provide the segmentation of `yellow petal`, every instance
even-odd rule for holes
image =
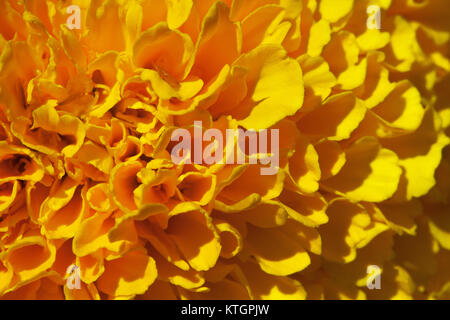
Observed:
[[[397,84],[383,102],[374,107],[372,110],[384,119],[389,122],[391,126],[407,130],[414,130],[418,128],[421,123],[425,111],[421,103],[421,97],[419,91],[407,81],[402,81]]]
[[[302,72],[300,66],[297,61],[287,57],[285,51],[280,47],[270,45],[266,45],[254,49],[248,53],[241,56],[234,64],[246,68],[250,70],[247,76],[247,86],[254,89],[249,92],[249,97],[245,100],[234,114],[236,118],[240,120],[238,124],[246,128],[261,129],[268,128],[286,116],[292,115],[302,106],[304,89],[303,88]]]
[[[417,130],[409,134],[389,139],[384,139],[382,142],[384,146],[396,152],[399,158],[399,163],[405,170],[405,174],[407,181],[407,186],[406,195],[407,199],[424,195],[434,186],[435,182],[434,173],[442,157],[442,149],[450,143],[450,139],[444,134],[438,131],[440,123],[439,119],[435,112],[432,108],[427,108],[421,124]]]
[[[40,236],[29,236],[17,241],[8,249],[6,259],[18,277],[18,283],[24,283],[46,272],[54,263],[56,250],[53,244],[52,244]]]
[[[351,93],[343,93],[332,96],[326,100],[323,104],[313,111],[309,113],[299,121],[299,125],[301,132],[313,138],[326,137],[330,140],[339,141],[349,138],[352,132],[357,128],[364,117],[366,110],[365,105]]]
[[[179,214],[170,218],[167,232],[176,244],[179,249],[192,267],[194,269],[198,271],[204,271],[212,268],[215,264],[219,256],[221,247],[219,238],[206,214],[199,211]]]
[[[315,23],[311,26],[308,44],[307,50],[307,54],[314,57],[320,55],[324,46],[329,42],[331,38],[331,34],[330,25],[326,20],[322,19]]]
[[[96,284],[101,291],[115,297],[135,295],[138,294],[142,294],[147,291],[148,287],[154,282],[157,276],[155,261],[145,253],[145,250],[135,249],[122,257],[105,263],[105,271],[101,277],[97,280]]]
[[[123,32],[124,28],[123,27],[124,24],[119,15],[119,9],[120,7],[118,1],[114,0],[109,0],[104,2],[91,2],[86,19],[86,25],[88,32],[86,39],[89,45],[89,47],[98,52],[102,53],[109,50],[123,51],[125,48],[125,38]]]
[[[337,2],[332,0],[323,0],[320,2],[319,11],[323,18],[333,23],[338,21],[349,13],[350,13],[353,7],[353,0],[345,0]]]
[[[296,237],[288,235],[277,229],[262,229],[249,225],[246,241],[250,252],[256,259],[264,272],[275,275],[282,276],[288,275],[302,270],[310,264],[310,259],[304,248]]]
[[[284,277],[267,274],[260,270],[257,264],[248,262],[242,265],[242,269],[248,288],[250,294],[253,299],[284,300],[304,300],[306,297],[306,293],[301,283],[288,277]]]
[[[193,0],[165,0],[167,8],[167,21],[169,28],[174,29],[178,28],[186,21],[189,16],[191,9],[193,5]]]
[[[184,79],[186,71],[187,65],[193,53],[194,49],[192,41],[187,35],[175,30],[170,30],[166,24],[162,22],[150,28],[141,34],[134,45],[133,52],[133,59],[136,66],[149,69],[154,69],[166,76],[178,81]]]
[[[376,140],[372,138],[364,138],[346,150],[346,154],[347,162],[338,174],[335,176],[323,181],[323,185],[334,190],[339,193],[343,194],[350,199],[356,201],[368,201],[377,202],[385,200],[391,197],[397,189],[402,171],[400,167],[397,155],[393,152],[387,149],[382,148]]]

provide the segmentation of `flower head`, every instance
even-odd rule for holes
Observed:
[[[22,1],[0,0],[0,299],[423,299],[450,298],[450,96],[449,7],[446,0],[263,0],[178,0],[122,0]],[[278,130],[277,158],[275,174],[261,174],[267,167],[274,140],[263,150],[240,149],[246,161],[256,156],[260,162],[194,161],[174,162],[171,156],[176,147],[171,135],[181,129],[195,138],[186,142],[194,147],[206,129],[224,137],[227,131]],[[238,138],[198,149],[201,154],[222,151],[223,157],[240,148]],[[368,267],[380,267],[383,290],[370,290]],[[68,288],[67,268],[75,265],[81,281],[80,289]],[[371,5],[378,9],[381,28],[368,28],[368,9]]]

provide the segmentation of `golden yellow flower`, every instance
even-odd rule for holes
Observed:
[[[3,0],[0,9],[0,299],[450,299],[450,7],[447,0],[113,0]],[[258,152],[250,147],[244,150],[244,162],[227,162],[224,158],[240,148],[238,138],[220,144],[201,146],[204,131],[226,136],[230,130],[276,132],[278,141],[270,138],[269,148]],[[185,132],[194,151],[178,163],[173,160],[176,132]],[[196,161],[196,154],[225,152],[219,162]],[[381,270],[381,288],[370,287],[372,266]],[[376,8],[379,27],[369,28],[370,8]],[[264,174],[275,149],[277,158],[274,174]]]

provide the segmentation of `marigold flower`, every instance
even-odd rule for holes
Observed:
[[[0,299],[450,299],[450,285],[450,8],[446,0],[203,0],[120,0],[24,1],[3,0],[0,9]],[[171,153],[176,147],[170,136],[179,128],[191,133],[213,129],[225,136],[227,130],[279,130],[276,174],[261,175],[268,163],[190,162],[174,163]],[[382,28],[367,28],[367,7],[378,6]],[[382,290],[369,288],[370,266],[381,268]],[[67,24],[69,5],[80,7],[80,29]],[[71,265],[79,269],[80,288],[68,288]],[[245,159],[268,157],[271,147],[263,151],[243,150]],[[233,139],[220,149],[239,151],[238,141]]]

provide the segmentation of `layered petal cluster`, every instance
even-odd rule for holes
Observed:
[[[447,0],[71,0],[1,0],[0,5],[0,299],[450,299],[450,7]],[[263,164],[173,163],[171,133],[180,128],[195,132],[194,121],[201,121],[203,129],[279,129],[279,166],[275,175],[261,175]],[[367,7],[379,6],[381,29],[367,28]],[[371,290],[367,285],[372,264],[381,269],[381,290]],[[75,264],[81,279],[81,288],[68,288],[68,269]],[[80,28],[69,28],[67,6],[79,7]]]

